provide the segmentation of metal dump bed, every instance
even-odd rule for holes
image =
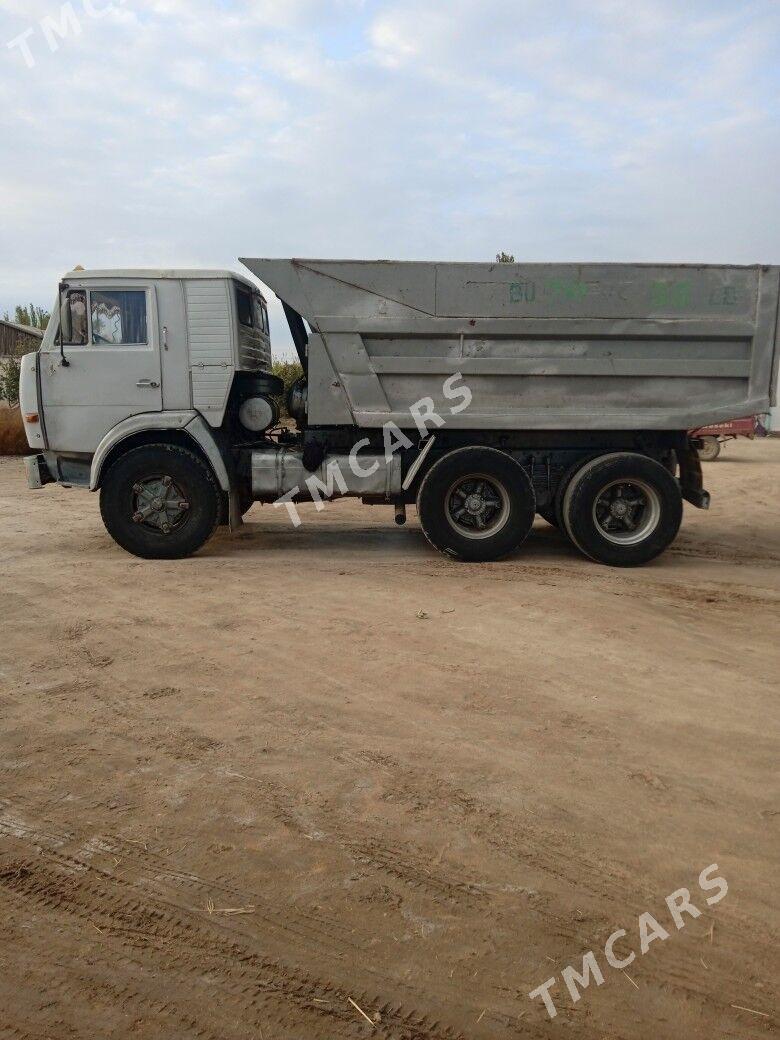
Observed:
[[[448,420],[450,427],[478,429],[648,429],[683,430],[769,410],[773,375],[777,370],[780,268],[764,266],[607,264],[511,264],[421,263],[243,259],[246,266],[309,323],[309,424],[318,425],[350,423],[373,428],[389,420],[409,426],[409,405],[430,396],[444,415],[450,415],[442,386],[447,377],[460,371],[474,396],[470,408]]]

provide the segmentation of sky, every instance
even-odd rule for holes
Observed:
[[[0,312],[24,300],[50,306],[60,275],[77,264],[87,267],[238,267],[238,256],[488,260],[504,249],[523,261],[686,261],[780,263],[780,4],[775,0],[561,0],[554,4],[515,0],[69,0],[0,0]],[[289,336],[276,306],[272,307],[276,354],[290,354]]]

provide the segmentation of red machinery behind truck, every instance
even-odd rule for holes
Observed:
[[[696,444],[699,456],[702,461],[713,461],[718,458],[722,444],[729,440],[744,437],[750,439],[767,436],[768,431],[763,421],[764,416],[751,416],[720,423],[690,431],[690,435]]]

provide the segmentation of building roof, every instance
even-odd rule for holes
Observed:
[[[13,330],[30,336],[39,339],[43,339],[44,335],[44,330],[39,329],[26,325],[21,324],[0,318],[0,325]]]

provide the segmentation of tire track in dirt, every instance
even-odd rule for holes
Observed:
[[[579,905],[583,886],[601,904],[606,898],[612,905],[620,906],[626,929],[638,915],[658,904],[659,894],[650,883],[621,864],[611,863],[602,867],[574,842],[569,848],[551,840],[551,832],[492,807],[440,776],[408,766],[391,756],[356,750],[346,752],[345,761],[355,764],[363,759],[382,773],[385,785],[395,802],[404,801],[413,809],[423,805],[447,814],[455,813],[474,838],[483,840],[498,852],[524,864],[530,862],[555,880],[566,884]],[[598,952],[619,924],[602,912],[584,911],[575,916],[565,905],[556,910],[561,898],[548,890],[530,901],[531,908],[548,922],[548,934],[554,934],[571,947],[571,963],[575,964],[588,944]],[[668,945],[663,954],[648,964],[653,979],[688,1000],[693,998],[705,1005],[713,1003],[712,992],[704,983],[698,960],[685,947]],[[739,950],[740,963],[758,973],[765,958],[771,958],[777,945],[772,928],[733,907],[726,907],[727,917],[719,917],[718,932]],[[724,989],[729,983],[729,962],[724,962],[722,973]],[[729,1012],[729,1002],[723,999],[719,1006],[724,1014]],[[717,970],[714,955],[709,955],[713,962],[706,971]],[[752,935],[755,941],[745,942],[744,935]]]
[[[364,759],[382,772],[394,801],[406,802],[415,809],[421,805],[451,814],[454,809],[475,835],[496,844],[497,851],[507,852],[507,837],[517,838],[518,823],[442,777],[405,766],[392,756],[356,751],[348,754],[345,760],[355,765]],[[328,836],[354,858],[412,888],[421,889],[436,902],[444,901],[468,909],[483,905],[489,898],[483,888],[430,871],[430,861],[404,846],[384,843],[373,837],[355,838],[355,827],[341,821],[335,827],[331,813],[328,826],[336,832]],[[98,855],[119,856],[138,865],[139,876],[134,883],[165,880],[175,886],[209,895],[221,894],[242,904],[253,899],[250,892],[188,872],[171,869],[169,859],[145,843],[114,836],[93,836],[80,844],[78,859],[88,862]],[[5,802],[6,812],[0,816],[0,833],[29,841],[39,850],[60,849],[75,840],[74,835],[46,824],[41,830],[27,825]],[[707,994],[686,962],[667,954],[659,973],[666,985],[686,999],[707,1000]],[[253,781],[273,805],[275,817],[303,832],[297,818],[298,804],[294,796],[276,783]],[[549,930],[579,950],[583,927],[597,923],[555,913],[546,905],[541,914],[549,923]],[[316,943],[344,942],[345,935],[324,935],[317,921]],[[606,937],[611,930],[605,920],[599,921],[593,939]],[[310,931],[301,932],[286,923],[287,931],[310,943],[314,937]],[[125,942],[132,945],[140,940],[126,935]],[[486,830],[486,820],[496,831]],[[277,923],[262,915],[265,923]],[[491,918],[490,908],[483,906]]]
[[[642,595],[647,591],[663,597],[690,597],[727,610],[734,602],[735,596],[744,606],[780,607],[780,597],[770,589],[757,593],[733,582],[720,582],[709,579],[693,581],[690,577],[671,579],[666,581],[650,580],[641,571],[635,576],[624,576],[609,569],[583,568],[573,570],[570,564],[533,563],[516,560],[499,569],[487,564],[470,564],[470,572],[489,574],[491,583],[514,584],[529,580],[536,586],[549,587],[551,578],[568,588],[576,585],[585,586],[614,595]],[[408,564],[399,566],[413,572],[418,583],[422,574],[438,578],[457,577],[449,573],[450,567],[444,562],[440,567],[423,572]],[[780,557],[770,556],[745,557],[746,561],[762,563],[778,562]],[[683,556],[696,556],[673,547],[668,552]],[[713,555],[709,558],[731,562],[730,558]],[[397,563],[393,570],[400,569]]]
[[[482,841],[514,862],[533,867],[547,878],[582,889],[599,898],[621,896],[635,880],[628,868],[616,863],[605,865],[590,857],[575,835],[567,834],[567,845],[557,839],[557,833],[542,827],[527,818],[509,814],[434,773],[406,765],[396,758],[385,756],[386,761],[372,766],[382,771],[386,790],[395,802],[406,803],[413,811],[424,807],[440,813],[444,817],[456,815],[460,826],[466,829],[473,839]],[[607,888],[604,880],[609,876],[616,882]],[[350,755],[360,757],[361,751],[354,751]]]
[[[137,988],[129,985],[119,985],[98,977],[95,972],[88,974],[80,970],[67,977],[61,976],[55,979],[47,979],[46,994],[49,1002],[56,1005],[57,1000],[67,1001],[69,1006],[75,1006],[88,994],[90,1011],[101,1006],[122,1009],[131,1008],[135,1017],[144,1016],[160,1026],[159,1030],[164,1036],[185,1037],[195,1040],[242,1040],[243,1034],[216,1020],[210,1028],[168,997],[162,998],[149,997]],[[51,1028],[39,1035],[52,1036]],[[139,1031],[137,1020],[133,1031]]]
[[[317,831],[316,840],[336,845],[359,863],[415,889],[421,890],[438,902],[442,901],[457,905],[482,906],[488,902],[489,896],[479,885],[464,877],[452,876],[412,846],[397,842],[386,842],[359,822],[341,819],[337,813],[327,807],[320,807],[324,828]],[[272,780],[246,777],[233,773],[238,779],[251,780],[253,790],[261,794],[272,805],[275,819],[298,833],[307,833],[300,821],[299,803],[294,794]]]
[[[454,879],[439,871],[432,870],[427,859],[406,846],[396,843],[385,843],[375,837],[367,835],[350,840],[343,836],[337,837],[337,842],[359,862],[400,881],[410,887],[422,890],[436,901],[443,900],[472,907],[485,905],[489,899],[488,894],[476,884],[463,880]]]
[[[583,886],[597,899],[605,895],[604,872],[597,863],[591,863],[579,846],[553,845],[546,830],[547,849],[540,855],[537,847],[545,848],[538,827],[523,841],[518,835],[526,829],[526,822],[506,815],[441,778],[407,768],[391,756],[383,755],[378,763],[375,753],[355,751],[349,757],[354,761],[364,757],[384,773],[395,800],[417,808],[423,802],[449,816],[455,807],[460,824],[466,823],[472,840],[483,841],[512,862],[528,865],[577,892],[579,902]],[[505,918],[502,910],[494,906],[493,894],[486,885],[468,877],[464,866],[457,864],[454,872],[442,866],[437,857],[427,856],[415,846],[382,838],[357,819],[346,817],[325,805],[321,809],[322,825],[317,839],[338,846],[363,866],[426,896],[436,905],[479,911],[480,919],[500,923]],[[525,904],[548,921],[555,934],[568,941],[577,941],[585,925],[607,928],[610,923],[605,915],[582,914],[577,918],[552,911],[550,894],[520,886],[518,890]],[[274,781],[252,778],[253,790],[261,791],[275,806],[277,818],[299,832],[297,796]],[[606,889],[610,899],[625,890]],[[571,864],[571,873],[558,865],[561,860]],[[624,869],[621,875],[627,885],[631,875]],[[612,864],[613,875],[619,870]]]
[[[53,1040],[50,1029],[44,1032],[32,1031],[26,1024],[23,1029],[6,1022],[0,1021],[0,1040]],[[80,1037],[72,1033],[68,1040],[80,1040]]]
[[[127,878],[127,869],[132,866],[135,870],[134,884],[147,888],[161,881],[174,889],[177,896],[182,891],[193,893],[204,900],[218,896],[238,907],[251,905],[256,909],[252,917],[288,936],[295,936],[307,944],[330,950],[333,943],[359,950],[363,945],[354,941],[350,929],[336,921],[320,917],[291,906],[276,912],[261,895],[219,879],[205,878],[194,872],[179,870],[172,866],[170,858],[150,848],[148,843],[112,834],[94,834],[78,842],[74,833],[48,826],[44,830],[30,825],[5,802],[0,817],[0,835],[24,839],[42,853],[64,850],[66,846],[78,845],[73,861],[92,865],[95,858],[102,856],[120,860],[112,870],[106,870],[107,876]]]
[[[462,824],[476,837],[484,840],[498,851],[519,862],[536,864],[545,874],[579,891],[585,887],[601,901],[605,898],[631,912],[643,913],[649,902],[657,900],[658,894],[649,879],[638,876],[636,870],[614,860],[605,864],[590,856],[574,834],[566,834],[571,846],[561,847],[556,834],[529,819],[511,814],[470,794],[439,775],[423,771],[394,759],[386,765],[386,784],[394,799],[414,806],[424,802],[444,813],[457,811]],[[751,928],[769,935],[765,921],[742,915],[738,919]]]
[[[348,991],[333,982],[299,970],[279,960],[250,949],[245,936],[233,937],[228,929],[197,920],[177,907],[157,899],[144,902],[132,887],[82,861],[52,852],[45,861],[4,853],[0,859],[0,888],[34,906],[90,924],[127,948],[139,948],[185,978],[194,989],[205,972],[218,981],[222,1002],[229,1002],[247,1025],[262,1029],[261,1022],[270,1023],[272,1010],[280,1024],[286,1025],[293,1010],[300,1029],[302,1015],[311,1020],[314,1030],[326,1026],[355,1030],[355,1018],[348,1001],[350,997],[365,1008],[377,1009],[381,1017],[373,1034],[391,1040],[456,1040],[459,1034],[422,1013],[363,992]]]
[[[772,553],[761,554],[748,552],[735,547],[713,542],[694,546],[687,544],[688,539],[683,539],[679,543],[671,545],[666,551],[676,556],[730,563],[775,563],[780,562],[780,556]]]

